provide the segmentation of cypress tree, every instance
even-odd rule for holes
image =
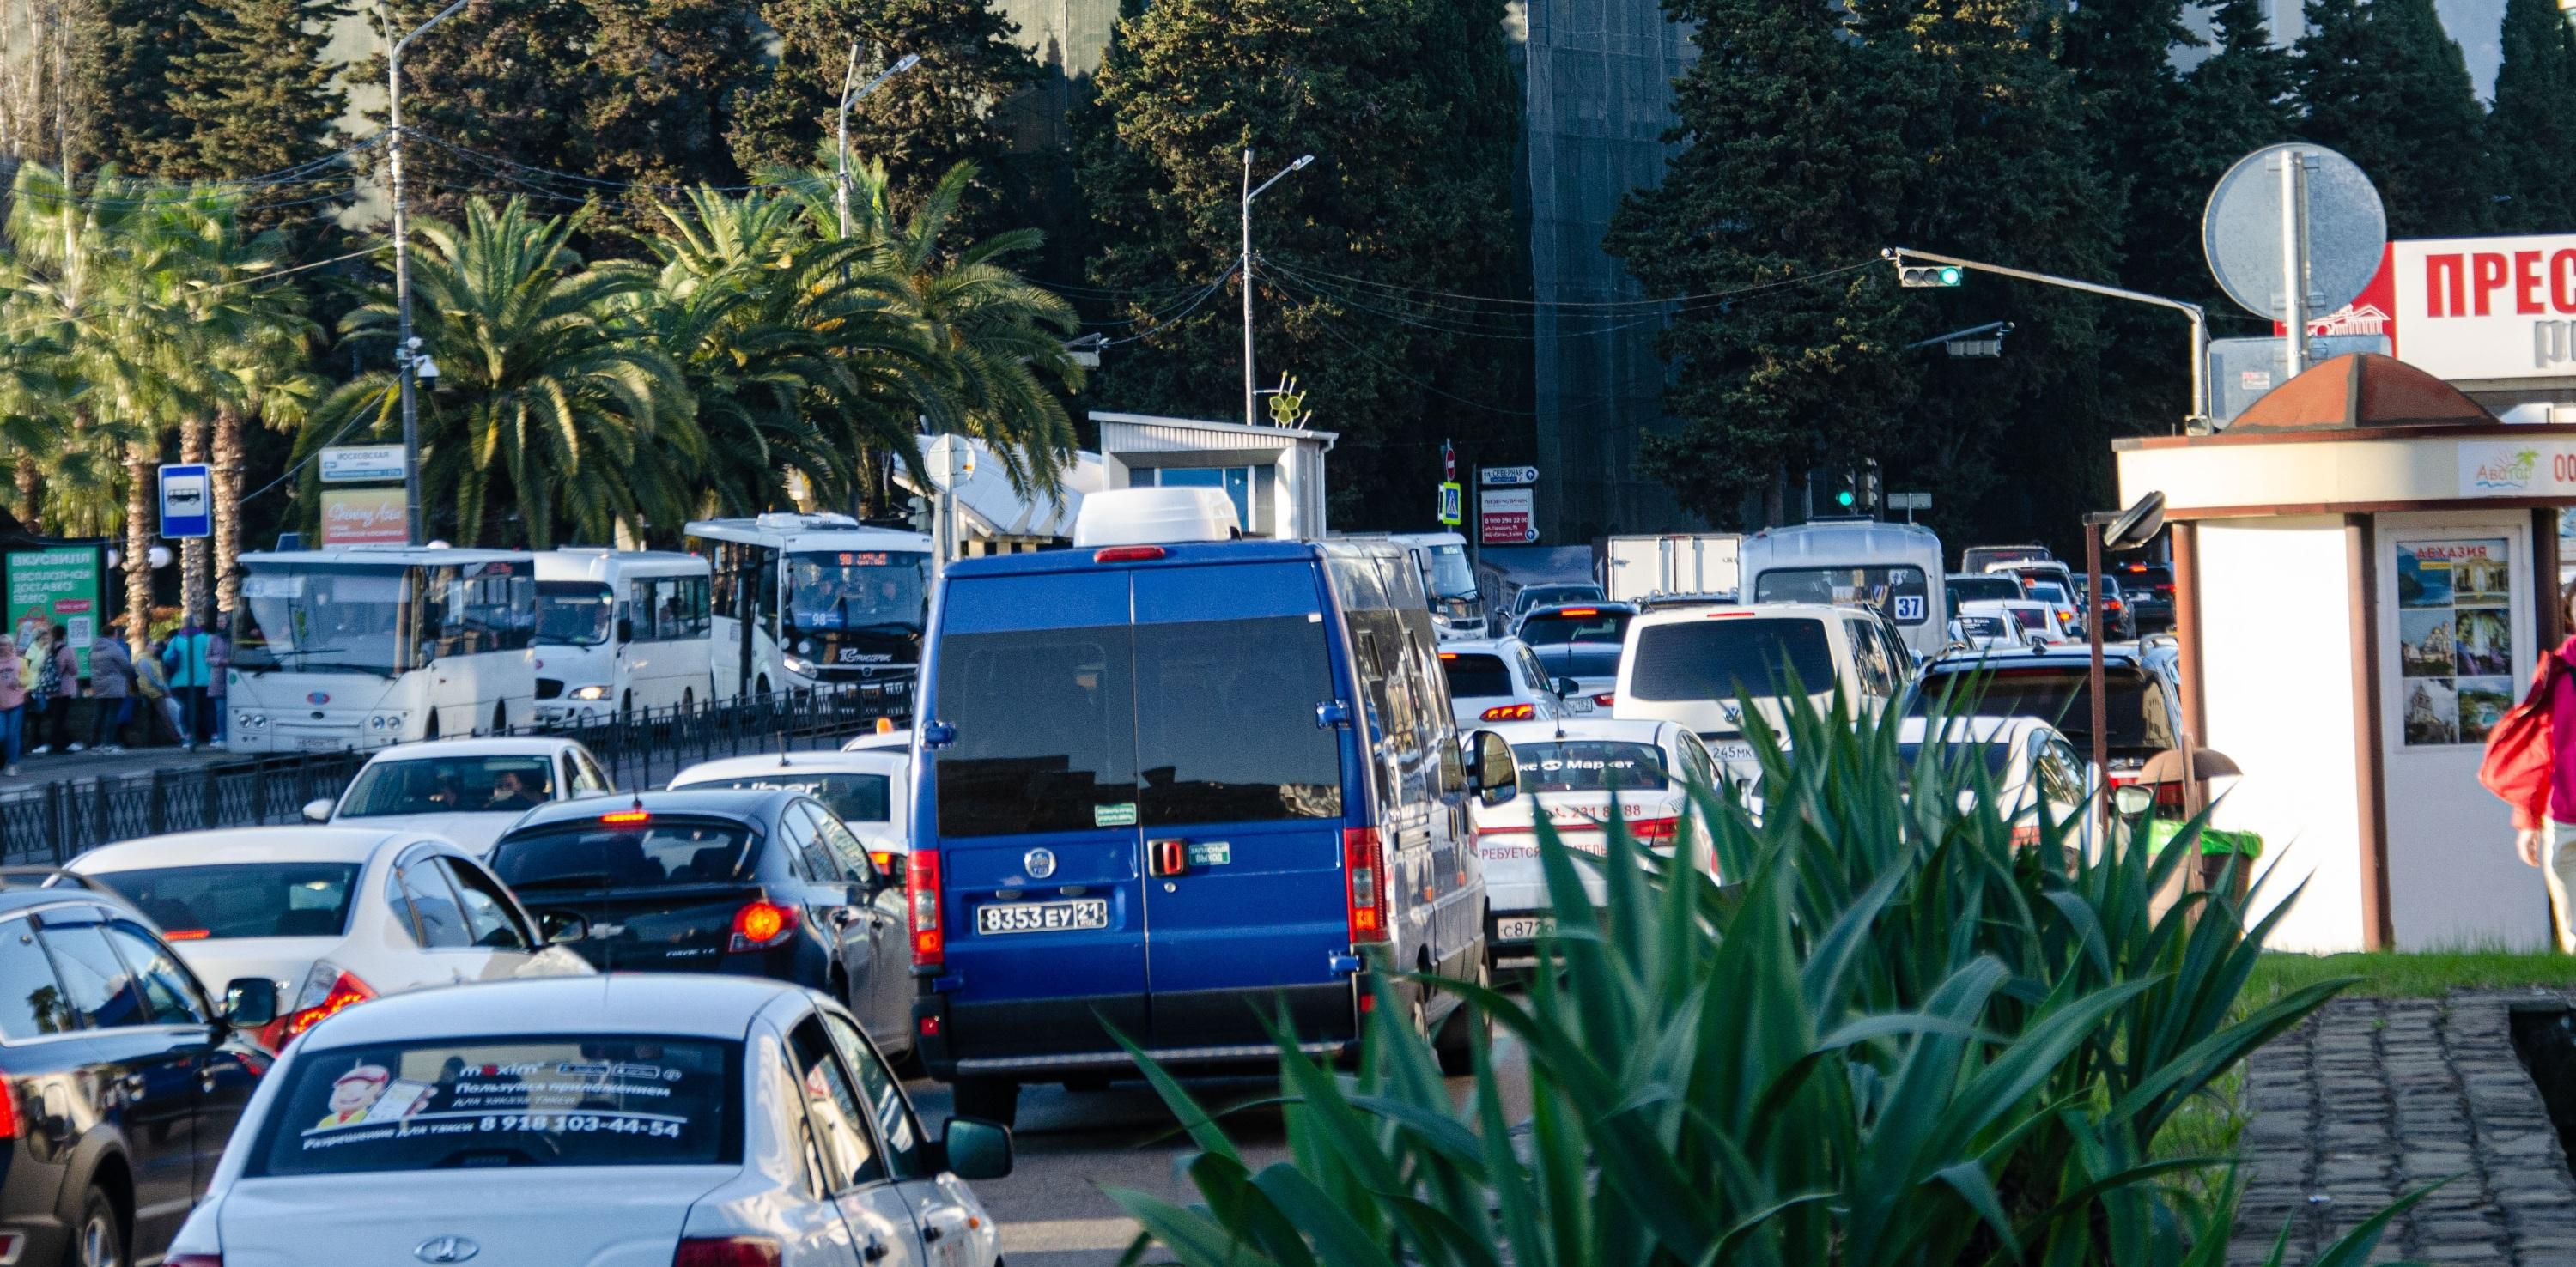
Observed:
[[[559,214],[582,201],[579,186],[547,181],[526,169],[563,169],[579,165],[590,101],[597,95],[590,63],[580,53],[592,45],[598,26],[581,0],[475,0],[468,8],[406,49],[402,68],[405,124],[413,139],[406,149],[407,179],[414,212],[461,221],[465,200],[478,192],[498,200],[518,193],[531,196],[536,211]],[[397,33],[410,31],[444,7],[438,0],[400,0],[387,24]],[[381,86],[386,80],[382,49],[350,74],[352,81]],[[386,119],[380,94],[370,114],[380,125]],[[441,147],[439,141],[477,152],[470,156]]]
[[[631,227],[658,230],[658,215],[646,204],[657,191],[669,202],[680,186],[744,184],[745,174],[735,160],[730,143],[738,101],[756,86],[762,63],[761,37],[749,9],[719,0],[586,0],[593,31],[584,81],[593,86],[576,132],[582,172],[648,187],[623,196],[618,218]]]
[[[195,48],[171,59],[169,112],[187,132],[190,143],[184,151],[174,151],[156,176],[232,179],[282,171],[314,161],[338,148],[343,139],[333,126],[346,108],[345,94],[325,56],[331,24],[349,12],[338,0],[229,0],[223,8],[201,8],[190,14],[198,36]],[[345,168],[312,171],[310,179],[246,192],[242,218],[253,233],[287,223],[313,224],[325,219],[338,203],[313,201],[336,185],[345,189],[354,178]]]
[[[2494,108],[2488,119],[2488,150],[2498,176],[2498,191],[2506,197],[2499,209],[2500,229],[2525,233],[2576,231],[2576,126],[2566,113],[2576,102],[2576,34],[2553,0],[2507,0],[2501,35],[2503,60],[2496,79]]]
[[[94,0],[77,8],[73,83],[66,85],[73,111],[87,121],[72,137],[73,153],[65,157],[75,171],[112,164],[141,176],[156,177],[192,153],[194,142],[191,122],[170,110],[172,66],[201,47],[196,17],[205,9],[194,0]]]
[[[2385,204],[2391,237],[2442,237],[2491,232],[2496,226],[2496,179],[2484,151],[2485,119],[2459,48],[2443,30],[2432,0],[2307,0],[2308,31],[2295,47],[2302,112],[2298,125],[2302,138],[2334,148],[2357,163],[2375,182]]]

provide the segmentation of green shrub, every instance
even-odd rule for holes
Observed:
[[[1519,999],[1460,982],[1383,975],[1358,1068],[1337,1074],[1281,1041],[1288,1160],[1254,1171],[1177,1081],[1146,1068],[1197,1144],[1186,1170],[1202,1200],[1186,1208],[1132,1191],[1114,1194],[1151,1240],[1191,1265],[1551,1267],[1663,1264],[2221,1263],[2236,1190],[2224,1158],[2159,1156],[2158,1135],[2178,1110],[2249,1052],[2315,1010],[2343,982],[2318,980],[2231,1017],[2276,912],[2250,927],[2239,903],[2196,895],[2157,915],[2150,898],[2194,850],[2084,858],[2073,823],[2044,822],[2039,847],[2015,847],[1982,763],[1929,751],[1910,769],[1898,758],[1895,719],[1855,724],[1838,709],[1796,708],[1778,736],[1745,709],[1762,762],[1758,817],[1722,791],[1693,791],[1725,888],[1708,879],[1688,831],[1679,856],[1658,859],[1616,829],[1600,862],[1542,840],[1557,922],[1555,962]],[[1480,1046],[1472,1093],[1458,1106],[1398,992],[1427,985],[1464,994],[1525,1050],[1532,1106],[1524,1122],[1507,1112],[1489,1048]],[[1606,905],[1593,909],[1576,868],[1604,868]]]

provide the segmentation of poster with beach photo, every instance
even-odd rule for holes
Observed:
[[[2515,702],[2514,680],[2509,677],[2459,679],[2456,685],[2456,708],[2459,726],[2459,740],[2464,743],[2484,743]]]
[[[2399,687],[2403,745],[2410,747],[2445,746],[2483,742],[2511,705],[2514,662],[2511,547],[2508,538],[2399,541],[2394,544],[2397,568]]]

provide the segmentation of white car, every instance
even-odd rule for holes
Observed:
[[[1012,1165],[1008,1130],[987,1122],[957,1118],[931,1140],[891,1072],[846,1013],[820,993],[767,979],[693,974],[631,974],[581,981],[527,982],[405,996],[327,1019],[287,1052],[261,1082],[166,1262],[186,1267],[469,1262],[475,1267],[994,1267],[1000,1229],[963,1179],[1000,1178]]]
[[[584,744],[565,738],[504,737],[429,741],[397,745],[374,754],[339,798],[312,801],[302,810],[308,821],[389,831],[406,829],[437,835],[481,857],[528,810],[542,804],[613,793],[613,781]]]
[[[272,1052],[324,1017],[368,1000],[435,987],[524,976],[590,975],[593,969],[577,955],[549,941],[586,934],[586,927],[545,931],[481,862],[447,841],[415,830],[349,827],[255,827],[162,835],[103,846],[76,857],[67,868],[125,897],[154,921],[202,980],[266,977],[277,984],[282,1014],[256,1036]]]
[[[718,759],[688,767],[671,778],[667,788],[782,788],[802,791],[816,798],[860,839],[877,868],[899,885],[904,878],[910,850],[910,755],[907,747],[877,747],[858,749],[807,751]]]
[[[1748,698],[1776,732],[1784,726],[1783,696],[1792,683],[1810,694],[1819,710],[1829,707],[1837,689],[1857,716],[1876,717],[1902,692],[1914,674],[1911,651],[1872,608],[1809,603],[1736,605],[1649,609],[1630,622],[1612,712],[1620,720],[1674,720],[1707,741],[1719,760],[1737,769],[1749,769],[1756,755],[1742,733],[1742,703]]]
[[[1561,722],[1516,722],[1487,726],[1512,746],[1522,794],[1500,804],[1473,806],[1490,913],[1487,934],[1487,961],[1498,970],[1534,961],[1537,939],[1555,927],[1535,823],[1542,813],[1564,846],[1596,855],[1607,854],[1607,823],[1615,806],[1634,840],[1667,855],[1678,845],[1683,829],[1704,830],[1688,808],[1688,783],[1721,790],[1725,780],[1704,743],[1676,722],[1568,719]],[[1605,897],[1602,878],[1588,868],[1577,867],[1596,905]],[[1703,834],[1698,843],[1704,866],[1712,866]]]
[[[2070,824],[2074,841],[2089,857],[2097,854],[2097,815],[2087,811],[2095,788],[2088,762],[2062,733],[2043,719],[2026,716],[1956,716],[1948,718],[1939,738],[1932,738],[1931,718],[1913,715],[1901,723],[1898,736],[1900,762],[1909,772],[1923,757],[1927,744],[1949,747],[1948,760],[1982,762],[1993,783],[1996,812],[2011,826],[2014,844],[2034,847],[2043,840],[2042,806],[2051,821]],[[1971,808],[1963,791],[1963,809]]]
[[[1454,719],[1461,729],[1479,728],[1496,722],[1553,719],[1566,709],[1533,649],[1515,637],[1443,641],[1437,654],[1451,695]]]
[[[2065,640],[2065,633],[2048,604],[2028,599],[1974,601],[1962,605],[1960,617],[1962,640],[1971,650],[2016,649],[2023,647],[2049,645]]]

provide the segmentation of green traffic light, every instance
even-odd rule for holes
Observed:
[[[1963,274],[1960,268],[1953,266],[1941,268],[1938,275],[1941,286],[1954,287],[1960,285],[1963,279]]]
[[[1849,508],[1855,504],[1855,495],[1852,491],[1844,490],[1837,494],[1836,499],[1839,505],[1845,508]]]

